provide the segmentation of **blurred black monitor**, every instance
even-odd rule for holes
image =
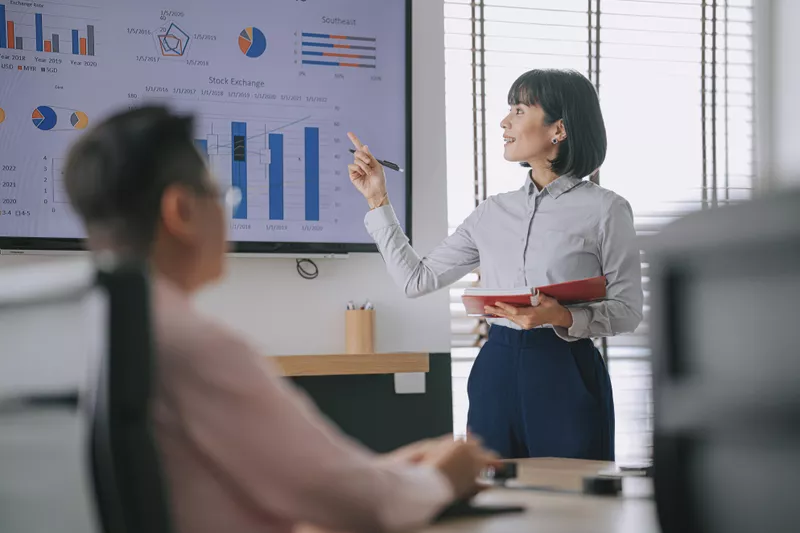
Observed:
[[[663,532],[800,532],[800,350],[800,312],[800,190],[792,190],[737,205],[694,213],[665,228],[644,247],[649,265],[654,389],[654,461],[656,500]]]

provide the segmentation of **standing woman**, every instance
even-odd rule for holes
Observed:
[[[500,303],[485,309],[491,315],[489,337],[473,365],[468,384],[469,403],[468,425],[471,432],[481,437],[487,446],[507,458],[548,456],[606,460],[614,459],[614,410],[611,383],[602,357],[590,339],[633,331],[642,319],[643,300],[639,252],[636,242],[631,206],[625,199],[584,179],[600,167],[606,155],[606,133],[596,90],[584,76],[572,70],[531,70],[518,78],[508,92],[509,113],[502,121],[505,159],[531,168],[521,189],[490,197],[473,211],[457,230],[423,258],[409,244],[390,205],[382,167],[355,135],[349,134],[357,150],[349,171],[350,179],[370,204],[365,224],[383,256],[389,272],[408,297],[416,297],[448,286],[480,266],[482,286],[492,288],[532,287],[604,275],[607,280],[607,300],[565,308],[554,299],[541,295],[536,306],[517,308]]]

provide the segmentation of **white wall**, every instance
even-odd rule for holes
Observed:
[[[356,254],[345,260],[319,260],[320,276],[313,282],[299,278],[293,259],[247,258],[230,258],[227,280],[199,296],[199,306],[247,335],[269,355],[287,355],[323,353],[340,353],[344,348],[344,309],[348,300],[360,301],[369,298],[376,306],[377,328],[376,351],[415,351],[450,352],[449,300],[447,290],[415,300],[407,300],[386,274],[381,257],[377,254]],[[423,254],[447,235],[445,144],[443,0],[413,0],[413,102],[412,169],[413,213],[412,226],[415,248]],[[30,256],[24,257],[0,257],[0,267],[47,260]]]
[[[800,186],[800,54],[800,3],[796,0],[755,0],[756,60],[756,107],[758,167],[759,176],[765,179],[768,187],[781,186]]]

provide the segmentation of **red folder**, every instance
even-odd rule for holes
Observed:
[[[554,298],[564,305],[578,304],[601,300],[606,297],[606,280],[604,276],[596,277],[537,287],[525,287],[513,289],[498,289],[470,288],[465,290],[462,300],[469,316],[487,316],[484,310],[485,305],[494,306],[497,302],[501,302],[517,306],[531,306],[531,298],[541,293]]]

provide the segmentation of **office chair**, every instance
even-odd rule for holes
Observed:
[[[103,325],[103,298],[99,290],[93,286],[94,271],[88,263],[0,270],[0,429],[0,529],[5,533],[28,533],[34,531],[58,531],[66,533],[84,533],[101,531],[96,522],[90,473],[87,436],[90,420],[86,411],[79,408],[79,391],[86,388],[89,367],[101,354]]]
[[[143,532],[170,533],[171,526],[167,499],[149,418],[154,357],[149,319],[149,288],[143,268],[127,265],[101,269],[99,273],[86,263],[32,268],[0,274],[0,336],[4,346],[0,361],[0,509],[4,533],[27,533],[31,531],[130,533]]]
[[[167,496],[152,428],[150,412],[155,366],[155,356],[150,318],[150,289],[144,269],[135,265],[124,265],[111,270],[100,270],[97,282],[108,298],[108,356],[101,358],[96,382],[91,440],[94,478],[99,513],[106,533],[170,533],[171,527]]]
[[[800,521],[797,488],[800,483],[800,362],[797,337],[800,295],[800,191],[785,192],[779,196],[755,200],[741,205],[695,213],[667,227],[645,247],[650,268],[654,411],[654,485],[659,519],[664,533],[768,532],[796,531]]]

